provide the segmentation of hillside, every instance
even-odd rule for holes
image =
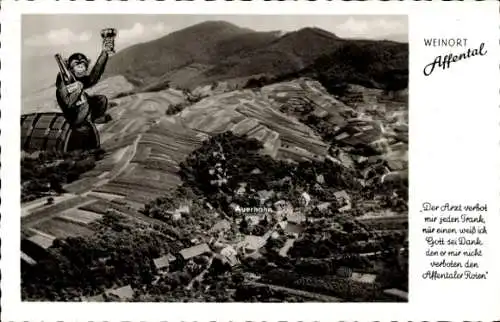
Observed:
[[[349,85],[343,97],[334,98],[315,80],[300,78],[259,88],[224,92],[207,91],[208,97],[195,99],[175,88],[111,99],[112,122],[98,125],[104,154],[97,158],[80,160],[68,168],[70,161],[47,160],[43,165],[44,156],[25,156],[23,176],[38,174],[37,181],[24,176],[23,195],[31,194],[29,189],[42,189],[47,199],[53,186],[66,191],[52,191],[53,201],[38,199],[22,204],[22,294],[24,300],[95,301],[95,296],[119,286],[130,287],[135,300],[178,301],[252,301],[257,293],[259,301],[269,301],[276,297],[293,300],[351,301],[382,300],[381,290],[386,287],[408,287],[404,257],[396,263],[390,249],[399,250],[407,227],[407,142],[407,104],[405,91],[388,96],[384,91]],[[366,285],[335,276],[338,267],[347,266],[378,274],[375,293],[366,292]],[[156,259],[169,254],[183,254],[201,245],[210,256],[172,264],[163,275],[156,265]],[[238,213],[237,207],[274,207],[269,219],[259,213]],[[100,82],[97,92],[125,85],[119,76]],[[65,181],[62,169],[78,179]],[[367,215],[363,222],[356,220],[361,215]],[[228,228],[219,232],[225,221]],[[371,156],[362,155],[371,148]],[[302,203],[310,197],[310,206]],[[227,255],[228,249],[239,255]],[[256,285],[254,276],[262,277]],[[235,292],[220,292],[232,288]],[[277,268],[270,271],[269,264]]]
[[[408,44],[386,41],[364,41],[360,40],[355,42],[350,41],[346,41],[334,51],[319,57],[314,63],[298,73],[301,75],[314,78],[318,80],[330,90],[330,86],[349,83],[361,85],[367,87],[394,90],[401,90],[408,87]],[[292,78],[298,75],[290,75]]]
[[[98,295],[120,286],[129,287],[137,300],[176,301],[252,301],[257,293],[259,301],[269,301],[276,297],[293,300],[352,301],[383,300],[382,290],[387,287],[407,288],[407,269],[404,258],[396,260],[391,249],[400,250],[407,227],[407,92],[389,93],[350,84],[342,97],[333,97],[314,79],[300,78],[252,89],[227,91],[203,87],[205,98],[173,89],[127,95],[111,100],[112,122],[98,125],[102,143],[98,158],[82,156],[75,161],[49,159],[47,155],[23,156],[23,195],[28,199],[45,196],[22,204],[22,294],[24,300],[95,301]],[[366,291],[366,285],[335,276],[338,267],[345,265],[378,275],[374,293]],[[173,262],[164,275],[155,261],[170,254],[182,255],[200,246],[213,257],[197,257],[186,262]],[[103,81],[92,90],[102,93],[111,90],[121,92],[130,85],[118,75]],[[273,208],[270,216],[235,209],[255,207]],[[253,275],[261,278],[256,285]],[[232,288],[235,292],[220,292]],[[269,264],[277,268],[270,271]]]
[[[138,88],[158,90],[170,86],[194,89],[195,87],[223,80],[232,82],[241,87],[251,78],[264,75],[271,79],[290,79],[302,76],[309,76],[323,81],[346,82],[372,87],[385,88],[387,82],[393,81],[385,73],[393,74],[392,70],[396,68],[407,74],[408,64],[408,44],[383,41],[352,40],[339,38],[334,34],[318,28],[305,28],[281,35],[277,32],[257,32],[220,21],[211,21],[192,26],[147,43],[135,45],[119,52],[111,59],[105,75],[123,75]]]
[[[183,67],[187,67],[193,63],[213,65],[223,57],[228,57],[242,50],[246,51],[263,45],[276,37],[274,33],[259,33],[249,29],[241,28],[229,23],[221,21],[210,21],[191,26],[150,42],[135,45],[120,51],[111,59],[107,67],[105,75],[111,75],[122,74],[136,84],[149,84],[164,74]]]
[[[339,45],[340,39],[333,34],[317,28],[305,28],[297,31],[288,33],[264,47],[259,48],[252,51],[246,51],[232,57],[228,57],[213,68],[207,71],[205,75],[209,80],[229,79],[244,76],[248,76],[264,74],[275,76],[297,71],[302,69],[314,62],[314,60],[324,54],[332,51]]]
[[[55,84],[51,86],[33,93],[31,93],[22,97],[21,108],[21,114],[25,114],[37,112],[61,112],[56,100],[56,89]],[[120,75],[116,75],[105,79],[86,91],[88,94],[99,93],[108,97],[108,99],[112,99],[125,93],[131,92],[135,88],[132,84],[128,82],[126,78]]]

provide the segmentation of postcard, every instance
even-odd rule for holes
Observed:
[[[500,91],[498,2],[406,2],[268,1],[184,1],[6,2],[1,10],[1,72],[1,271],[2,311],[5,321],[421,321],[490,321],[500,318],[500,263],[497,248],[500,244]]]

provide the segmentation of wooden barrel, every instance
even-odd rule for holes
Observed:
[[[21,149],[29,153],[37,151],[49,151],[68,152],[78,150],[86,150],[98,148],[100,144],[99,134],[94,124],[90,122],[87,122],[77,129],[73,129],[66,120],[62,113],[50,112],[45,113],[38,113],[26,114],[21,116]]]

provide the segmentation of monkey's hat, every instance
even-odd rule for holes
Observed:
[[[72,62],[82,63],[80,62],[82,62],[86,64],[87,67],[91,61],[83,54],[81,53],[74,53],[68,58],[67,63],[68,61],[68,66],[71,66]]]

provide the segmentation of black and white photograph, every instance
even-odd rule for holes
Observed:
[[[404,15],[309,15],[53,14],[21,16],[21,247],[21,301],[74,302],[408,302],[408,124],[408,84],[409,70],[408,17]]]

